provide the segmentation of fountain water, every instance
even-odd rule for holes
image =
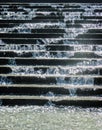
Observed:
[[[97,107],[102,105],[102,101],[101,97],[102,93],[101,87],[102,83],[101,77],[102,73],[102,47],[101,43],[102,39],[101,35],[102,31],[102,21],[100,20],[102,16],[101,9],[102,5],[88,4],[90,5],[84,4],[27,4],[23,5],[17,4],[11,5],[13,6],[3,4],[0,8],[2,10],[0,14],[0,85],[5,88],[2,90],[4,95],[0,97],[2,101],[2,105],[9,104],[31,104],[42,105],[46,104],[67,105],[72,105],[91,106],[95,106],[95,102]],[[9,94],[13,92],[13,97]],[[10,98],[14,98],[11,102]],[[4,101],[7,99],[8,102]]]

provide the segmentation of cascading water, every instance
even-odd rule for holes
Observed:
[[[1,3],[2,0],[0,2],[0,129],[17,130],[63,130],[101,130],[102,128],[102,67],[102,3],[54,3],[21,3],[21,1],[16,3],[9,2]]]
[[[102,64],[102,48],[101,41],[102,23],[100,19],[102,15],[100,10],[102,5],[98,5],[90,4],[91,5],[83,4],[53,4],[49,5],[43,4],[38,6],[38,4],[26,5],[20,5],[18,4],[13,7],[15,5],[9,6],[3,5],[1,6],[2,10],[0,14],[0,20],[5,22],[0,27],[0,57],[1,62],[0,66],[2,70],[0,72],[1,77],[0,80],[1,85],[7,85],[11,87],[16,86],[16,87],[21,86],[21,87],[26,85],[28,89],[30,85],[31,86],[40,86],[40,89],[45,86],[48,90],[39,90],[38,95],[41,93],[41,96],[45,96],[52,95],[56,98],[56,96],[61,95],[69,97],[76,97],[81,95],[86,98],[83,91],[87,88],[90,89],[88,93],[92,93],[92,95],[96,95],[91,92],[90,88],[95,90],[97,85],[100,89],[101,84]],[[20,91],[21,95],[25,92]],[[17,11],[13,11],[15,7]],[[9,24],[5,21],[9,20]],[[32,87],[32,90],[36,88]],[[53,100],[47,99],[49,100],[53,102]],[[37,95],[37,91],[35,94]]]

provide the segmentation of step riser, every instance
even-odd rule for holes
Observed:
[[[61,34],[55,34],[57,33],[53,34],[46,34],[48,33],[42,34],[28,34],[28,31],[27,33],[25,32],[23,32],[27,34],[24,34],[20,33],[22,34],[18,33],[19,34],[8,34],[2,33],[0,34],[0,38],[27,38],[25,37],[32,38],[36,38],[34,39],[39,38],[64,38],[62,37],[67,38],[72,38],[83,39],[81,38],[86,39],[102,39],[102,34],[86,34],[84,35],[82,34],[74,37],[74,32],[73,35],[68,34],[70,35],[65,35],[65,37],[63,33]]]
[[[50,102],[49,100],[34,100],[30,99],[32,100],[28,99],[29,100],[25,99],[27,100],[21,99],[23,100],[16,99],[12,100],[14,99],[3,99],[2,101],[2,105],[7,106],[9,105],[10,106],[20,105],[18,106],[22,105],[20,106],[24,105],[28,105],[26,106],[31,105],[37,105],[41,106],[46,105],[51,105],[52,104],[57,106],[61,105],[66,106],[77,106],[80,107],[78,106],[86,108],[89,107],[102,107],[102,102],[100,101],[65,101],[53,102],[55,101]]]
[[[74,67],[76,68],[70,68],[70,67],[66,69],[63,68],[65,67],[61,68],[50,68],[50,66],[45,68],[40,67],[36,68],[38,67],[28,67],[30,66],[22,67],[24,66],[20,67],[16,67],[10,66],[12,67],[0,67],[0,74],[21,74],[25,75],[28,74],[32,74],[36,75],[39,74],[39,69],[41,73],[41,74],[50,75],[59,75],[57,74],[62,75],[71,75],[69,76],[74,75],[92,75],[92,76],[94,75],[99,76],[97,75],[101,76],[102,74],[102,68],[99,68],[95,69],[94,67],[94,69],[90,67],[91,68],[84,68],[78,67],[80,68]]]
[[[70,45],[72,44],[73,46],[76,45],[97,45],[95,46],[100,45],[102,45],[102,40],[100,39],[96,39],[98,40],[94,39],[89,40],[91,39],[76,39],[78,40],[74,39],[71,39],[71,40],[67,38],[66,41],[63,37],[62,40],[58,39],[59,38],[53,39],[48,39],[48,41],[45,40],[47,39],[43,39],[37,38],[39,39],[32,39],[34,38],[29,39],[21,38],[22,39],[15,38],[11,39],[7,38],[3,39],[1,37],[1,43],[4,44],[9,44],[7,45],[12,44],[18,44],[16,45],[23,44],[29,44],[27,45],[31,44],[35,44],[33,45],[37,44],[37,42],[38,40],[40,45],[49,44],[53,44],[57,45],[55,44],[63,45],[67,44],[67,45],[71,44]]]
[[[76,53],[80,54],[80,52],[83,57],[82,53],[83,54],[87,54],[86,55],[90,53],[94,54],[98,54],[96,55],[100,54],[101,56],[102,46],[100,45],[89,45],[85,44],[83,45],[77,44],[79,45],[73,44],[71,46],[71,41],[70,44],[67,45],[67,40],[65,44],[60,44],[56,43],[55,45],[53,42],[52,46],[49,42],[47,45],[43,45],[45,44],[40,42],[42,41],[36,41],[36,43],[34,44],[9,44],[5,43],[2,41],[1,40],[0,51],[1,55],[3,53],[15,53],[13,52],[18,53],[16,52],[21,53],[19,52],[23,53],[21,52],[25,53],[36,52],[38,53],[39,52],[45,53],[43,52],[50,52],[54,53],[56,50],[56,54],[57,53],[62,51],[62,53],[67,53],[69,54]],[[39,46],[38,44],[39,42]]]
[[[39,77],[35,76],[8,76],[4,77],[2,75],[2,77],[0,76],[2,86],[4,84],[40,84],[44,85],[44,84],[46,85],[50,84],[57,85],[61,85],[59,84],[63,85],[63,86],[68,84],[69,85],[100,85],[101,87],[102,83],[102,78],[98,77],[93,77],[95,78],[89,77],[84,78],[86,77],[64,77],[66,78],[56,76],[54,77],[51,76],[47,77],[43,75],[43,76],[40,75]]]
[[[99,59],[97,58],[101,59],[102,57],[102,53],[100,52],[101,53],[97,52],[93,53],[92,51],[92,53],[88,53],[87,51],[87,53],[83,53],[77,52],[78,53],[74,52],[66,52],[68,51],[64,52],[55,52],[57,51],[52,52],[54,51],[50,52],[52,51],[39,52],[39,49],[38,51],[34,50],[37,52],[29,52],[31,51],[27,52],[19,52],[21,53],[17,52],[19,53],[13,52],[7,52],[3,51],[5,52],[0,52],[0,57],[10,57],[8,58],[13,57],[18,57],[23,58],[21,57],[32,58],[40,58],[38,57],[43,58],[47,58],[45,57],[50,58],[75,58],[73,59],[77,58],[75,59],[81,58],[82,58],[82,57],[87,59],[92,58],[93,58],[97,59],[95,58]]]
[[[40,87],[42,88],[39,87],[39,88],[34,87],[36,88],[27,87],[29,88],[25,87],[27,88],[23,87],[22,89],[22,87],[16,88],[18,87],[13,88],[15,87],[6,88],[8,87],[3,87],[1,88],[0,89],[0,94],[3,95],[37,95],[42,96],[40,95],[47,96],[53,96],[60,95],[64,95],[69,96],[67,95],[71,96],[75,95],[80,96],[89,96],[87,95],[94,96],[102,96],[102,89],[93,89],[89,88],[91,89],[84,89],[82,88],[78,89],[80,88],[73,89],[75,88],[69,89],[71,88],[67,89],[66,87],[66,89],[62,87],[63,88],[58,87],[60,88],[53,88],[55,87],[51,88]]]
[[[58,59],[60,60],[56,59],[48,59],[50,60],[46,59],[48,60],[44,59],[46,60],[38,59],[0,59],[0,65],[21,65],[25,66],[29,65],[27,66],[35,65],[33,66],[37,65],[41,66],[39,65],[54,66],[59,65],[59,66],[63,65],[61,66],[77,66],[75,65],[80,66],[89,66],[87,67],[92,66],[101,66],[102,64],[102,60],[91,60],[91,61],[87,59],[88,60],[65,60],[67,59],[63,60],[65,59],[62,60]]]

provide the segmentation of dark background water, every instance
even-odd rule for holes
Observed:
[[[74,2],[75,3],[102,3],[102,0],[0,0],[0,2],[26,2],[33,3],[31,2],[38,3],[70,3],[68,2],[72,3]]]

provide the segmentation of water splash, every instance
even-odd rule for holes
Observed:
[[[16,66],[16,60],[14,59],[9,59],[8,65],[12,65]]]
[[[77,96],[77,89],[75,88],[71,88],[67,91],[69,91],[69,95],[72,96]]]
[[[8,85],[12,84],[12,80],[7,78],[8,77],[0,77],[0,85]]]
[[[62,77],[57,77],[56,80],[56,84],[61,85],[71,85],[72,86],[77,85],[75,86],[80,85],[94,85],[94,78],[90,78],[84,77],[86,78],[82,77],[68,77],[70,78]]]

